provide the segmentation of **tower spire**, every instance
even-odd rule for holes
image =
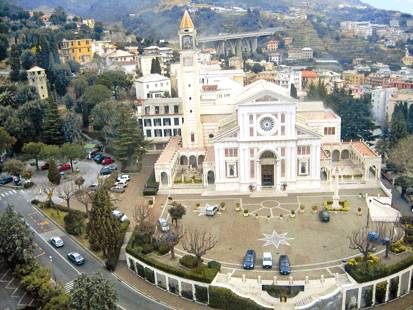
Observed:
[[[190,16],[187,10],[185,10],[184,14],[181,21],[179,29],[181,30],[186,29],[194,29],[194,25]]]

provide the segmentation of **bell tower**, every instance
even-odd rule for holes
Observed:
[[[196,49],[196,31],[190,16],[186,10],[181,21],[179,29],[180,53],[180,69],[177,76],[178,88],[178,96],[182,99],[183,107],[183,112],[184,122],[182,128],[182,142],[184,148],[196,148],[203,147],[203,133],[200,115],[200,95],[199,72],[198,55]]]

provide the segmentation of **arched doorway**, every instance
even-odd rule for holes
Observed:
[[[334,150],[332,153],[332,161],[335,162],[339,161],[340,159],[340,154],[339,150]]]
[[[161,184],[164,185],[168,185],[169,183],[168,178],[168,174],[166,172],[162,172],[161,175]]]
[[[320,173],[320,177],[322,181],[328,180],[327,179],[328,177],[327,172],[325,168],[322,168]]]
[[[213,184],[215,183],[215,179],[214,172],[212,171],[208,171],[207,176],[207,180],[209,185]]]
[[[197,168],[197,161],[196,156],[192,155],[189,158],[189,165],[193,168]]]
[[[341,153],[341,158],[342,160],[347,159],[351,158],[350,157],[350,154],[348,150],[343,150]]]
[[[184,155],[180,157],[180,165],[187,166],[188,164],[188,158]]]
[[[198,165],[202,165],[202,164],[204,161],[205,156],[204,155],[200,155],[198,158]]]
[[[276,160],[276,156],[274,152],[270,151],[266,151],[261,154],[260,158],[261,172],[261,185],[264,187],[271,187],[275,185],[275,174]]]

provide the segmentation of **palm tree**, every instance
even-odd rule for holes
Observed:
[[[186,213],[186,210],[184,206],[181,204],[173,201],[172,206],[168,211],[172,219],[172,224],[175,220],[175,225],[177,228],[178,224],[178,219],[182,219],[183,215],[187,214]]]

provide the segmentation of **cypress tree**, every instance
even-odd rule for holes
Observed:
[[[294,84],[291,84],[290,92],[290,96],[293,98],[298,99],[297,90],[297,89]]]
[[[46,113],[46,117],[44,121],[43,132],[43,142],[47,144],[59,145],[63,144],[64,140],[62,130],[62,123],[57,106],[56,102],[51,102],[48,109]]]
[[[60,183],[61,176],[55,161],[52,158],[49,162],[48,177],[49,181],[54,184],[57,185],[61,184]]]
[[[151,74],[156,74],[154,73],[161,74],[161,67],[160,62],[158,58],[153,58],[151,62]]]
[[[11,69],[9,76],[11,81],[17,81],[19,80],[20,68],[20,57],[21,53],[19,49],[18,49],[16,45],[12,45],[9,58],[10,69]]]

